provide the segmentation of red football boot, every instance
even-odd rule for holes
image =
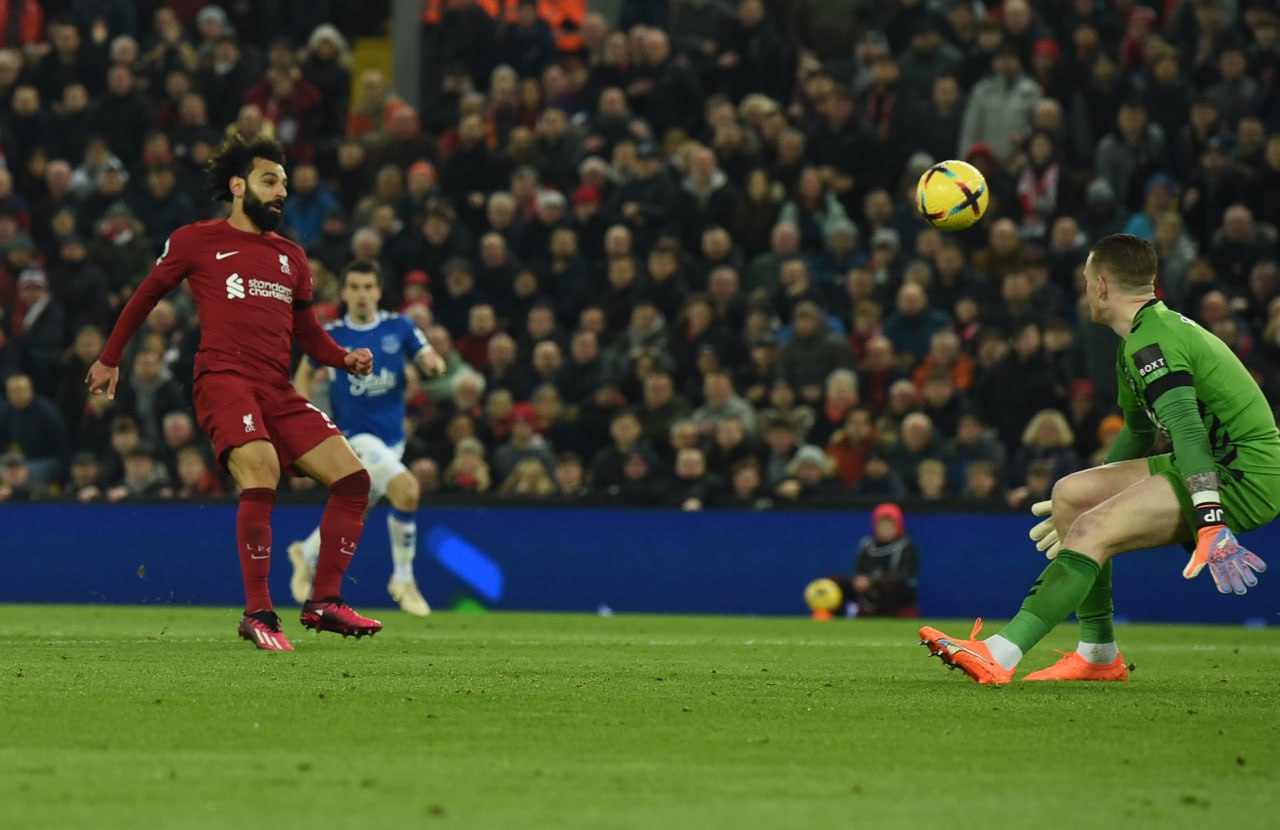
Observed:
[[[261,650],[292,651],[293,647],[282,632],[278,616],[272,611],[261,611],[244,615],[239,623],[238,632],[242,638],[249,641]]]
[[[341,634],[345,637],[354,635],[358,638],[363,636],[376,634],[383,627],[380,621],[362,616],[338,597],[330,597],[318,600],[308,600],[303,606],[300,617],[301,624],[306,628],[318,631],[329,631]]]

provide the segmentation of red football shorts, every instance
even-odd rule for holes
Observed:
[[[230,450],[256,440],[268,439],[275,447],[283,471],[289,471],[297,459],[327,439],[343,434],[326,414],[298,393],[284,380],[251,378],[230,372],[208,372],[198,377],[193,384],[193,401],[199,424],[214,445],[215,457],[225,467]]]

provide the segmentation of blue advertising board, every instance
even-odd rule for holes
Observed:
[[[858,542],[869,530],[869,512],[685,512],[567,507],[453,506],[424,508],[419,514],[418,580],[429,602],[444,609],[464,600],[495,609],[559,611],[775,615],[805,614],[801,591],[811,578],[850,571]],[[235,506],[227,503],[82,505],[39,503],[0,505],[0,555],[7,567],[0,589],[2,602],[236,605],[243,600],[234,540]],[[1045,562],[1026,537],[1033,518],[1024,515],[908,511],[907,528],[921,551],[920,607],[928,617],[1011,616]],[[1136,621],[1280,624],[1280,571],[1262,575],[1260,585],[1243,597],[1218,595],[1207,573],[1192,582],[1180,577],[1186,553],[1169,548],[1120,556],[1114,569],[1117,615]],[[385,588],[391,568],[384,509],[374,509],[343,594],[357,608],[388,606]],[[281,505],[273,511],[273,594],[282,605],[288,598],[287,543],[304,537],[318,521],[321,507]],[[1280,567],[1280,529],[1272,525],[1247,535],[1245,543]]]

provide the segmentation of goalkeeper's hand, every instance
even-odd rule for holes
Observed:
[[[1044,516],[1044,520],[1033,527],[1029,533],[1030,537],[1036,544],[1036,548],[1045,553],[1046,558],[1051,560],[1055,558],[1061,549],[1062,545],[1051,514],[1052,508],[1052,500],[1045,500],[1033,504],[1032,511],[1035,516]]]
[[[1190,560],[1183,571],[1184,578],[1191,579],[1197,576],[1207,564],[1219,593],[1245,594],[1248,588],[1258,585],[1256,574],[1266,571],[1266,563],[1258,556],[1241,545],[1229,528],[1221,524],[1202,526],[1197,532],[1197,544]]]

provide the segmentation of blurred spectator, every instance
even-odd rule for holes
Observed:
[[[723,418],[732,416],[740,420],[748,434],[756,434],[756,415],[754,409],[741,397],[735,393],[732,380],[726,372],[719,370],[705,374],[702,386],[703,404],[692,412],[692,419],[703,435],[709,435],[713,432],[715,423]]]
[[[1121,105],[1117,118],[1116,129],[1101,140],[1097,147],[1095,163],[1099,176],[1110,184],[1117,201],[1129,210],[1140,210],[1144,198],[1143,186],[1154,174],[1170,169],[1171,159],[1165,137],[1161,126],[1149,122],[1145,105],[1139,98],[1130,98]]]
[[[612,444],[598,452],[590,464],[590,488],[596,492],[607,492],[622,485],[624,478],[623,470],[629,455],[645,446],[642,425],[633,410],[621,410],[614,415],[610,421],[609,432]]]
[[[928,501],[936,501],[944,499],[950,495],[947,484],[945,463],[936,458],[928,458],[919,462],[915,473],[916,493],[920,499]]]
[[[854,495],[869,498],[882,498],[886,497],[899,498],[908,495],[907,486],[893,469],[886,454],[882,450],[874,449],[867,454],[863,476],[854,489]]]
[[[1234,124],[1242,117],[1251,112],[1260,87],[1258,79],[1247,75],[1248,64],[1244,46],[1238,42],[1225,44],[1218,54],[1218,68],[1220,80],[1207,89],[1207,95],[1217,108],[1222,117],[1230,124]]]
[[[1054,461],[1043,459],[1032,462],[1027,468],[1024,485],[1009,490],[1006,496],[1008,506],[1016,510],[1029,509],[1032,504],[1050,498],[1054,479]]]
[[[38,486],[60,481],[72,451],[66,423],[54,403],[45,396],[37,394],[31,377],[18,373],[9,375],[5,383],[5,402],[0,408],[0,447],[20,452],[33,482]]]
[[[66,496],[80,503],[86,503],[104,498],[98,460],[93,453],[86,451],[79,451],[71,458],[70,474],[65,492]]]
[[[747,458],[735,465],[732,470],[728,493],[721,497],[721,506],[755,510],[767,509],[773,504],[764,487],[758,461],[752,458]]]
[[[931,307],[924,288],[914,283],[906,283],[898,290],[896,310],[884,323],[884,335],[892,344],[896,354],[913,364],[923,359],[929,351],[933,334],[949,326],[949,318],[945,311]]]
[[[168,472],[170,480],[178,481],[178,453],[184,448],[197,442],[197,430],[193,415],[185,410],[173,410],[165,414],[162,420],[161,436],[162,442],[159,446],[160,459]]]
[[[164,414],[182,408],[186,402],[186,397],[181,388],[163,364],[161,355],[155,351],[141,350],[134,356],[128,376],[121,379],[117,392],[116,401],[119,412],[132,416],[138,424],[143,439],[153,445],[160,441],[162,435],[161,424]]]
[[[991,463],[983,460],[977,460],[968,466],[965,473],[965,484],[960,496],[974,505],[997,510],[1005,505],[1005,499],[1001,493],[998,475]]]
[[[973,359],[962,351],[959,337],[953,330],[943,329],[933,334],[930,339],[929,351],[918,364],[912,374],[912,382],[922,390],[928,378],[938,372],[943,372],[949,375],[955,388],[961,392],[967,392],[972,387],[975,365]]]
[[[1035,82],[1022,73],[1022,59],[1014,45],[1004,44],[998,48],[992,60],[992,74],[977,84],[970,94],[961,130],[960,142],[956,150],[957,154],[966,154],[975,144],[982,143],[992,148],[998,160],[1005,164],[1013,158],[1014,140],[1024,138],[1030,123],[1031,109],[1041,95]]]
[[[312,164],[302,163],[293,168],[290,183],[289,204],[282,223],[282,231],[293,238],[306,249],[321,237],[326,216],[342,208],[327,186],[320,180],[317,168]]]
[[[719,476],[723,483],[731,480],[733,471],[740,463],[749,459],[758,459],[759,451],[756,442],[748,436],[742,424],[738,419],[730,417],[718,422],[712,435],[706,461],[709,470]]]
[[[676,455],[673,474],[665,500],[667,504],[677,507],[684,511],[697,511],[716,504],[724,487],[723,481],[716,473],[709,471],[706,458],[702,449],[694,447],[679,450]]]
[[[442,475],[442,488],[447,492],[456,492],[482,494],[487,492],[493,484],[488,464],[484,461],[484,445],[474,437],[465,437],[458,442],[451,462]]]
[[[880,335],[867,340],[864,360],[858,368],[861,396],[877,417],[884,411],[888,403],[889,390],[893,384],[904,377],[892,342],[887,337]]]
[[[927,378],[921,396],[921,409],[931,420],[941,435],[954,435],[960,417],[969,405],[966,399],[957,391],[950,375],[944,372],[937,372]]]
[[[1249,272],[1258,261],[1275,253],[1275,228],[1264,229],[1257,224],[1251,211],[1242,204],[1232,204],[1223,214],[1222,226],[1213,236],[1208,253],[1209,259],[1219,277],[1234,290],[1242,290],[1247,286]]]
[[[579,498],[587,495],[588,491],[585,485],[585,477],[583,468],[580,458],[572,453],[564,453],[557,458],[554,473],[554,479],[559,495]]]
[[[816,410],[814,422],[808,431],[807,438],[812,442],[821,446],[826,444],[833,433],[842,427],[848,413],[858,402],[858,383],[856,373],[851,369],[842,367],[831,370],[826,377],[823,391],[820,399],[814,401]]]
[[[652,445],[656,445],[668,434],[672,424],[678,419],[686,417],[689,413],[689,407],[684,398],[676,393],[672,375],[660,368],[656,368],[643,379],[641,400],[635,411],[640,421],[644,438]]]
[[[199,447],[188,445],[179,449],[176,456],[177,484],[174,494],[176,498],[190,500],[219,498],[225,495],[225,491],[217,473],[212,469],[204,453]]]
[[[127,499],[148,498],[166,498],[172,495],[169,477],[162,464],[158,464],[152,445],[141,443],[124,454],[123,461],[124,474],[120,482],[106,490],[106,501],[115,502]]]
[[[510,439],[495,450],[493,457],[493,471],[495,476],[505,482],[523,461],[531,459],[540,463],[549,477],[554,461],[548,442],[536,430],[536,414],[532,405],[523,402],[515,407],[510,428]]]
[[[0,502],[24,502],[37,500],[47,494],[47,489],[32,478],[32,473],[21,453],[17,452],[9,452],[0,457]]]
[[[155,127],[154,107],[137,87],[133,71],[127,66],[117,65],[110,68],[107,73],[107,94],[96,102],[90,110],[87,123],[89,129],[105,137],[112,153],[122,160],[126,165],[132,167],[140,157],[144,136]]]
[[[9,331],[9,343],[5,353],[10,354],[11,369],[26,375],[39,395],[52,397],[56,391],[63,347],[67,339],[65,313],[63,307],[51,294],[47,277],[40,269],[33,267],[23,271],[17,281],[17,298]],[[0,346],[4,336],[0,331]]]
[[[152,249],[159,250],[163,248],[170,233],[182,225],[188,224],[197,218],[195,207],[188,195],[176,189],[178,182],[174,168],[168,162],[151,166],[147,171],[145,189],[137,191],[129,203],[147,235],[147,239]],[[300,207],[305,214],[305,206],[290,203],[289,215],[295,219]],[[305,178],[305,168],[300,168],[294,175],[301,174]]]
[[[622,474],[617,484],[612,485],[602,491],[599,487],[592,486],[594,491],[629,506],[642,507],[656,506],[661,502],[665,483],[657,474],[657,461],[648,449],[634,449],[626,454],[623,460]]]
[[[853,359],[846,342],[830,332],[822,311],[816,303],[806,300],[797,304],[794,329],[791,336],[780,348],[778,354],[779,375],[798,392],[801,400],[807,404],[818,405],[824,400],[823,387],[829,375],[839,369],[850,369]]]
[[[383,75],[379,70],[369,69],[361,73],[359,80],[359,95],[347,118],[346,127],[346,134],[353,138],[367,138],[375,140],[381,137],[381,131],[390,124],[391,116],[405,104],[390,88]]]
[[[796,451],[786,471],[786,476],[773,487],[774,493],[785,502],[834,505],[843,497],[843,486],[840,480],[831,475],[832,463],[819,447],[807,443]]]
[[[543,497],[556,494],[558,489],[556,484],[541,461],[533,458],[526,458],[517,462],[516,466],[497,489],[497,495],[508,497]]]
[[[1047,462],[1051,485],[1059,479],[1079,469],[1082,463],[1074,448],[1075,436],[1065,416],[1058,410],[1043,410],[1035,415],[1026,426],[1022,438],[1022,445],[1013,457],[1011,478],[1015,484],[1029,484],[1031,466],[1039,462]]]
[[[846,490],[854,489],[862,478],[867,458],[872,449],[877,445],[878,439],[870,410],[863,406],[856,406],[848,411],[841,429],[832,434],[826,446],[825,452],[834,462],[834,473],[843,483]]]
[[[1039,323],[1027,322],[1014,333],[1013,349],[991,367],[975,386],[975,398],[986,421],[995,427],[1001,439],[1008,446],[1014,446],[1019,442],[1023,429],[1035,413],[1058,403],[1055,390],[1059,386],[1042,348],[1043,340]]]
[[[969,480],[969,469],[979,462],[985,464],[994,478],[997,486],[1005,480],[1007,451],[1004,445],[992,431],[988,430],[981,417],[975,412],[965,412],[959,418],[954,436],[945,443],[942,455],[948,466],[948,478],[954,488],[962,486]]]
[[[897,439],[889,448],[889,461],[892,468],[899,478],[910,487],[916,487],[915,477],[919,463],[928,458],[938,458],[941,454],[941,445],[932,421],[929,416],[921,412],[913,412],[906,415],[901,424],[901,429]]]

